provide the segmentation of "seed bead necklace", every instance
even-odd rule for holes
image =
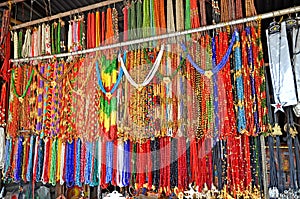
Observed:
[[[9,105],[9,110],[8,125],[7,129],[8,135],[10,135],[12,137],[16,137],[19,129],[19,113],[21,101],[17,98],[15,94],[11,94],[10,96]],[[15,80],[16,78],[15,86],[11,86],[11,93],[14,93],[14,89],[16,93],[16,94],[21,93],[21,87],[22,69],[23,71],[22,67],[17,67],[16,71],[13,70],[12,72],[11,79],[12,84]]]
[[[253,135],[253,128],[254,130],[253,121],[253,117],[252,108],[253,104],[251,99],[252,97],[250,91],[251,93],[250,73],[250,69],[248,64],[250,55],[247,54],[247,49],[250,44],[249,45],[249,41],[247,41],[246,31],[244,29],[241,34],[241,38],[242,44],[241,42],[242,54],[242,66],[243,64],[242,70],[243,72],[242,73],[244,86],[243,91],[244,89],[244,95],[245,103],[244,101],[245,111],[245,115],[247,123],[247,127],[246,129],[249,134],[249,135]]]

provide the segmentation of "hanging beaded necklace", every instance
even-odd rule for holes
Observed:
[[[23,144],[23,137],[19,137],[18,139],[17,146],[17,150],[15,154],[17,155],[15,155],[16,163],[14,173],[14,181],[19,182],[21,180],[22,168],[22,160],[23,146],[22,148]]]
[[[237,35],[236,42],[234,50],[235,61],[234,66],[235,64],[235,77],[236,97],[236,111],[238,116],[237,119],[237,129],[239,133],[245,133],[246,129],[246,120],[245,116],[244,99],[244,90],[242,72],[241,52],[239,40],[240,40],[238,32]]]
[[[103,55],[101,61],[102,71],[100,72],[98,64],[98,60],[96,63],[96,73],[99,87],[103,94],[100,98],[100,124],[102,125],[102,129],[106,136],[108,140],[115,139],[116,137],[116,120],[115,122],[116,116],[116,110],[117,102],[115,96],[113,96],[114,93],[121,80],[122,76],[122,68],[120,71],[117,79],[117,65],[116,58],[110,61],[111,60],[106,60],[106,59]],[[107,88],[111,89],[108,93],[106,88]],[[103,78],[103,83],[102,81]]]
[[[222,70],[226,63],[233,48],[233,46],[235,42],[238,35],[239,34],[235,31],[232,35],[231,41],[229,46],[224,57],[223,56],[222,61],[211,70],[208,70],[206,71],[202,69],[194,62],[190,54],[188,52],[187,54],[187,58],[192,65],[200,74],[204,75],[209,78],[210,78],[215,74],[221,70]],[[187,52],[187,48],[186,47],[182,42],[181,46],[182,50],[186,52]]]
[[[118,12],[116,8],[114,7],[112,10],[112,22],[113,26],[114,38],[114,43],[117,42],[119,42],[119,36],[118,21]]]
[[[261,96],[257,96],[257,104],[259,112],[259,117],[261,130],[262,132],[266,132],[267,131],[269,122],[268,121],[268,110],[266,102],[266,81],[264,69],[264,64],[263,53],[261,37],[261,18],[260,20],[259,18],[258,23],[257,31],[254,30],[254,27],[252,28],[253,36],[254,44],[253,48],[254,50],[254,58],[256,67],[259,74],[260,80],[256,80],[259,82],[256,85],[256,94]]]
[[[6,125],[6,109],[7,99],[6,95],[7,97],[7,91],[6,84],[5,82],[2,86],[0,91],[1,91],[0,109],[0,127],[5,127]]]
[[[95,37],[96,47],[100,46],[100,41],[101,39],[100,35],[101,37],[100,22],[100,12],[98,9],[95,14],[95,35],[96,33]]]
[[[133,80],[125,66],[124,62],[120,56],[120,54],[118,58],[121,63],[121,66],[125,75],[127,79],[131,84],[133,86],[140,91],[141,89],[149,84],[153,78],[156,72],[157,71],[160,64],[160,62],[162,58],[164,49],[164,45],[162,45],[158,55],[150,71],[143,82],[139,84],[137,83]]]
[[[21,179],[25,181],[26,181],[26,175],[28,164],[28,157],[29,149],[29,145],[28,140],[29,142],[29,137],[27,136],[24,137],[23,145],[22,164],[22,170]]]
[[[51,120],[51,112],[52,108],[51,106],[52,102],[53,92],[52,92],[55,85],[50,83],[44,85],[45,87],[43,102],[44,105],[42,106],[44,107],[43,114],[43,128],[41,136],[50,136],[51,134],[50,130]],[[45,69],[46,78],[51,80],[49,82],[55,81],[53,79],[53,77],[54,63],[49,63]]]
[[[154,17],[155,21],[156,33],[157,35],[161,34],[165,34],[166,32],[166,27],[165,10],[164,11],[165,6],[164,1],[162,1],[154,0],[154,12],[155,16]],[[139,13],[136,15],[141,16]]]
[[[248,58],[248,63],[251,71],[250,73],[251,89],[252,101],[253,99],[252,113],[254,113],[254,128],[253,132],[254,134],[258,134],[261,131],[259,123],[258,106],[257,98],[256,94],[257,88],[256,83],[257,85],[256,79],[258,79],[257,69],[256,64],[253,63],[255,62],[254,55],[253,42],[251,36],[252,35],[251,31],[254,31],[249,27],[247,28],[246,29],[247,37],[249,46],[248,47],[248,53],[249,57]]]
[[[32,82],[33,78],[33,76],[32,76],[30,81],[29,77],[29,73],[31,77],[32,71],[31,69],[31,75],[29,72],[29,67],[31,66],[23,66],[22,81],[22,86],[21,90],[27,93],[26,94],[24,97],[18,97],[22,102],[21,104],[20,111],[19,125],[21,129],[29,129],[29,113],[28,115],[29,107],[29,100],[30,91],[29,89],[30,85],[26,85],[26,83],[31,82]],[[23,92],[23,94],[22,96],[25,94]],[[15,89],[14,90],[15,92]]]
[[[39,136],[41,132],[43,127],[43,104],[44,106],[43,101],[44,94],[43,96],[44,90],[44,81],[38,76],[37,82],[39,86],[37,90],[37,108],[36,125],[36,131]],[[45,64],[43,63],[39,63],[40,73],[43,74],[44,74],[45,66]]]
[[[226,112],[226,107],[224,103],[225,99],[225,92],[223,80],[223,70],[219,72],[216,78],[218,82],[217,86],[217,90],[218,98],[217,102],[216,102],[218,106],[218,112],[216,117],[223,118],[225,118],[224,120],[218,120],[218,124],[216,124],[216,125],[218,129],[219,138],[223,135],[225,122],[226,122],[225,112]],[[222,57],[222,54],[221,54],[223,46],[222,36],[223,36],[222,32],[219,32],[219,34],[215,36],[215,41],[215,63],[218,63]],[[213,152],[217,153],[217,148],[218,144],[217,143],[215,148],[214,146],[214,150]],[[217,161],[213,162],[216,163]]]
[[[167,0],[167,4],[166,6],[168,7],[167,12],[167,25],[166,23],[167,32],[174,32],[175,30],[174,18],[173,7],[173,1],[171,0]]]
[[[81,186],[82,185],[81,182],[80,178],[81,168],[81,160],[82,148],[82,144],[83,144],[81,139],[79,137],[77,140],[76,146],[76,150],[75,154],[76,152],[75,159],[76,157],[75,165],[75,169],[74,173],[75,172],[74,176],[75,180],[73,181],[75,181],[75,185],[77,186]],[[101,161],[100,159],[99,161]]]
[[[34,70],[31,71],[31,74],[28,82],[27,83],[27,84],[22,94],[20,95],[19,95],[15,84],[16,84],[14,79],[15,75],[15,69],[13,69],[12,72],[12,86],[13,92],[20,102],[21,104],[24,100],[24,96],[25,97],[31,84],[33,78],[34,72]]]
[[[34,151],[36,143],[35,144],[36,137],[33,135],[31,135],[30,138],[29,146],[30,146],[28,157],[28,164],[26,172],[26,179],[29,183],[32,179],[33,165],[34,164],[33,159],[34,161]]]
[[[53,138],[53,141],[51,147],[51,151],[50,166],[49,183],[53,185],[51,186],[55,186],[56,185],[56,181],[57,165],[57,153],[60,153],[60,151],[58,151],[58,138],[54,137],[56,138]]]
[[[19,121],[19,116],[20,104],[22,100],[21,101],[13,94],[14,95],[10,95],[9,104],[9,113],[7,131],[8,135],[13,136],[11,137],[16,137],[17,133],[19,129],[19,123],[16,121]],[[21,85],[22,71],[22,67],[17,67],[17,68],[13,75],[11,76],[12,82],[16,79],[15,84],[16,93],[21,93]],[[13,86],[10,87],[11,91],[9,92],[13,93],[14,91]]]
[[[245,104],[244,102],[245,108],[245,115],[247,123],[247,132],[249,132],[249,135],[253,135],[254,131],[253,120],[254,119],[252,111],[253,102],[252,100],[251,91],[250,72],[252,64],[250,65],[249,61],[253,62],[252,61],[249,54],[247,53],[248,52],[249,41],[247,41],[246,31],[244,29],[241,34],[241,38],[242,44],[241,43],[242,55],[242,66],[243,64],[242,72],[244,88],[244,94]]]
[[[213,102],[214,98],[213,93],[213,81],[212,81],[208,78],[206,78],[206,84],[207,84],[209,89],[207,94],[209,99],[206,103],[207,111],[207,118],[206,133],[209,138],[210,138],[213,136],[214,124],[214,109]],[[212,52],[211,39],[208,35],[206,38],[206,47],[207,45],[205,56],[206,56],[205,61],[206,59],[206,69],[204,70],[212,70]]]
[[[96,57],[88,56],[88,54],[85,58],[81,58],[77,63],[75,63],[74,69],[74,73],[69,73],[66,79],[66,85],[68,85],[68,92],[70,93],[70,97],[72,97],[72,100],[76,100],[76,104],[80,104],[80,106],[74,106],[74,110],[77,114],[75,115],[74,119],[76,126],[76,132],[81,136],[85,135],[89,136],[85,133],[87,129],[83,127],[86,125],[87,117],[86,118],[87,113],[86,106],[87,108],[89,98],[85,98],[89,96],[87,92],[89,88],[88,87],[88,82],[91,81],[93,65],[96,59]],[[83,82],[80,80],[83,79]],[[75,75],[75,78],[71,78],[74,77]]]
[[[122,67],[118,73],[118,77],[115,84],[114,85],[111,90],[112,91],[106,91],[103,84],[102,79],[100,76],[101,72],[99,68],[99,66],[98,62],[96,62],[96,66],[97,76],[98,82],[100,89],[107,98],[110,99],[116,90],[121,81],[123,74],[123,72]],[[115,66],[116,59],[112,61],[112,65],[113,63]],[[125,53],[124,58],[126,61],[126,55]]]
[[[141,36],[145,37],[149,37],[151,34],[150,29],[151,25],[150,12],[151,14],[150,9],[150,0],[147,0],[143,1],[143,22],[142,26],[143,30],[143,35]],[[131,20],[133,20],[132,18],[131,16]],[[133,28],[132,26],[131,28]]]
[[[236,119],[234,111],[234,109],[233,90],[232,82],[230,72],[232,63],[232,59],[229,63],[228,61],[227,63],[222,71],[223,73],[223,78],[225,86],[226,94],[225,100],[226,98],[226,102],[225,107],[227,104],[227,113],[225,111],[225,115],[227,114],[228,116],[228,126],[226,122],[225,121],[224,127],[228,128],[226,127],[230,126],[231,127],[230,130],[225,130],[223,136],[220,137],[226,137],[232,135],[234,135],[236,131]],[[225,49],[227,49],[228,45],[228,32],[222,32],[220,36],[222,35],[222,38],[220,38],[220,41],[224,41],[222,43],[223,47],[222,54],[225,54]]]
[[[0,72],[0,76],[4,81],[4,82],[0,88],[1,97],[0,102],[0,127],[5,127],[6,125],[7,113],[7,99],[8,101],[7,88],[8,84],[5,82],[9,82],[10,77],[9,74],[9,64],[10,54],[10,50],[6,50],[5,53],[5,59],[3,60],[3,64],[1,67]],[[6,38],[5,48],[10,49],[10,32],[8,32]]]
[[[91,81],[89,82],[88,83],[87,88],[86,94],[90,101],[86,106],[87,113],[86,114],[86,119],[85,121],[89,124],[87,130],[86,135],[88,135],[88,139],[94,141],[96,137],[100,135],[101,131],[99,131],[100,127],[100,123],[97,119],[97,115],[100,111],[99,106],[101,102],[99,98],[100,98],[99,93],[100,95],[100,92],[97,86],[97,81],[96,70],[93,70],[91,77]],[[114,123],[106,123],[106,128],[110,130],[109,128],[114,125],[112,124]]]

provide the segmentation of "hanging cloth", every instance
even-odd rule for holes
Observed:
[[[293,68],[295,75],[295,81],[297,94],[298,106],[295,107],[294,110],[295,113],[298,118],[300,115],[300,26],[294,26],[292,32],[292,41],[293,39],[292,45],[293,53],[292,58],[293,64]]]
[[[273,88],[274,92],[274,96],[275,104],[273,105],[275,108],[275,113],[279,110],[283,111],[283,106],[296,105],[297,101],[293,79],[293,73],[291,63],[289,50],[287,38],[286,27],[286,22],[281,22],[281,28],[280,32],[270,33],[269,30],[266,30],[267,39],[268,47],[268,52],[270,63],[270,70]]]

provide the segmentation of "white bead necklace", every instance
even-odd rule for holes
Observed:
[[[160,64],[160,62],[162,58],[164,50],[164,45],[162,45],[158,55],[150,71],[143,82],[143,83],[140,84],[136,83],[130,75],[128,71],[125,66],[123,59],[122,60],[120,53],[118,57],[118,58],[121,64],[122,69],[127,79],[130,83],[133,86],[137,89],[140,90],[144,87],[148,85],[152,80],[158,69]]]

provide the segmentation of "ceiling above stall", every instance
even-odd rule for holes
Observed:
[[[104,0],[106,1],[100,0],[14,0],[12,4],[12,22],[16,24],[18,24],[42,18],[47,17],[64,12],[76,9],[94,4],[102,2],[109,2],[109,0]],[[123,2],[118,2],[120,3],[115,3],[110,6],[115,6],[120,12],[123,6]],[[3,1],[1,2],[5,2],[7,1]],[[13,3],[16,2],[18,3]]]
[[[14,0],[12,6],[12,22],[18,24],[46,17],[71,10],[98,3],[103,2],[109,2],[109,0]],[[277,10],[295,6],[300,5],[300,0],[263,0],[265,1],[258,0],[254,0],[258,15],[263,13]],[[124,3],[125,2],[121,1],[110,6],[115,6],[119,12],[119,16],[121,17],[122,15],[121,13]],[[211,5],[211,0],[206,0],[206,4],[209,12]],[[0,1],[1,2],[8,2],[6,1]],[[122,18],[120,18],[121,22]]]

